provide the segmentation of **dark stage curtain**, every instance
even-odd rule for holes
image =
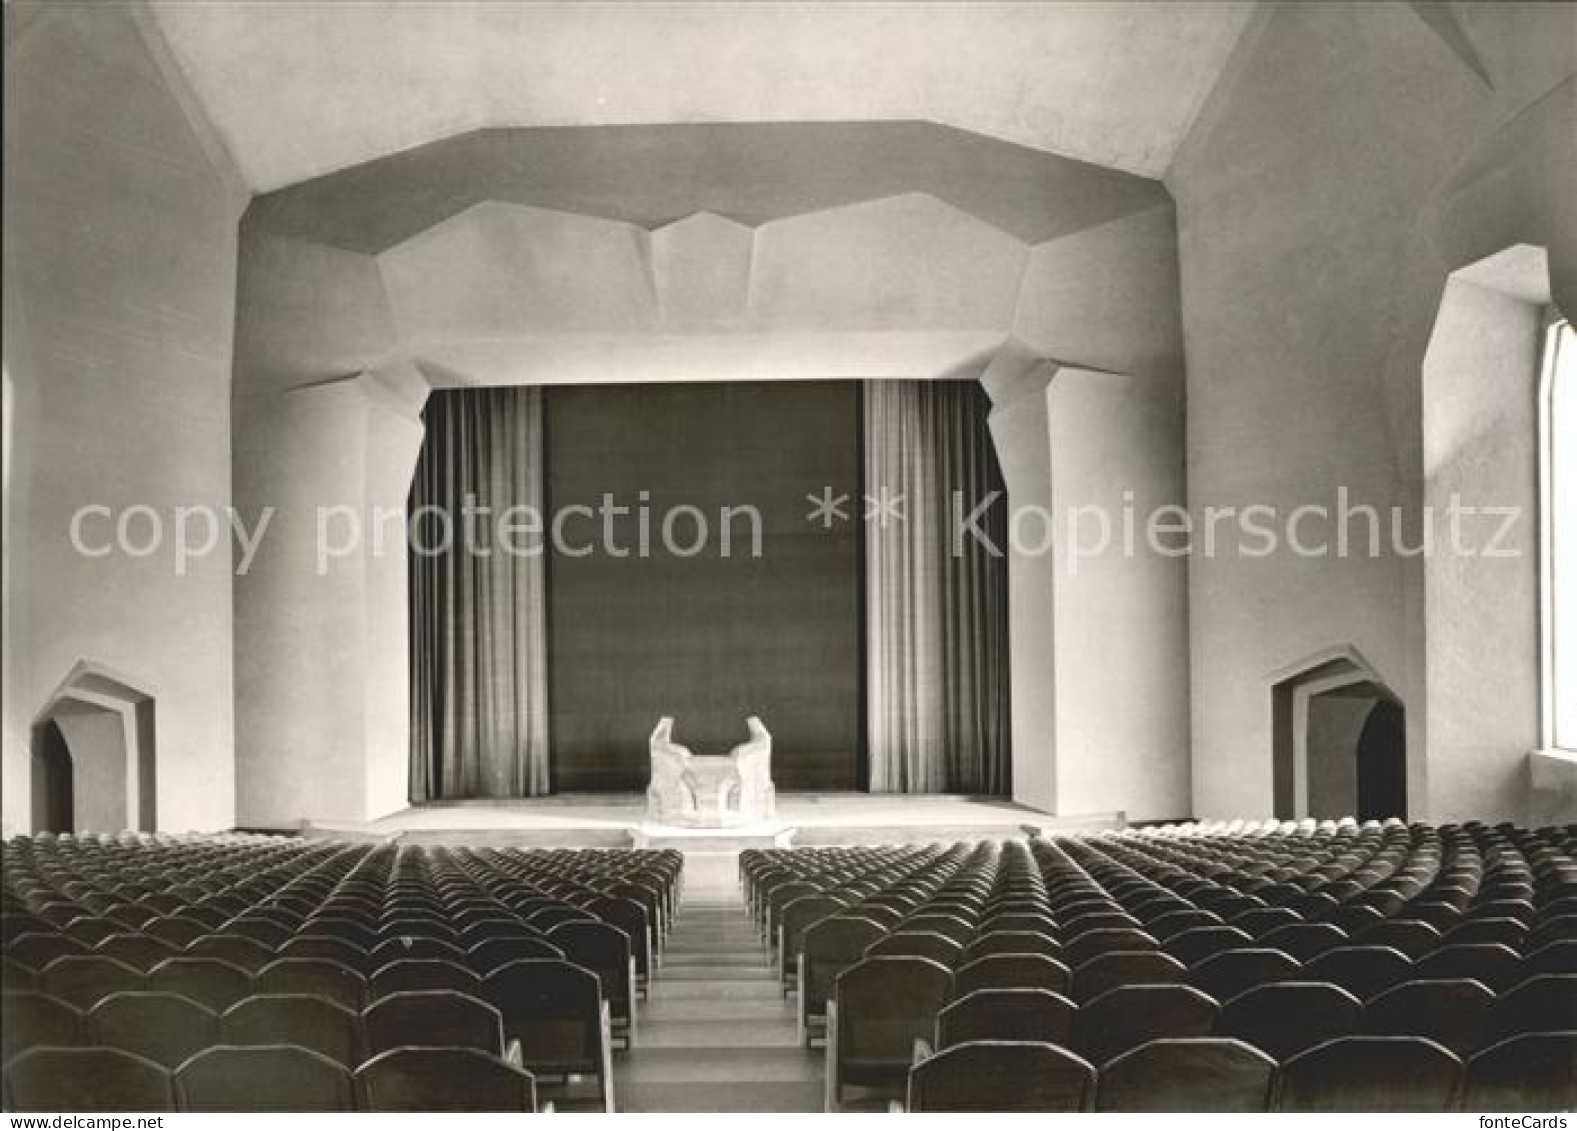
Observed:
[[[866,563],[869,787],[875,792],[1007,794],[1010,788],[1006,560],[973,537],[954,540],[956,506],[967,516],[994,491],[1005,491],[987,424],[988,400],[976,382],[876,380],[865,383]],[[1006,500],[1000,495],[980,527],[1000,551],[1006,544]]]
[[[520,531],[543,506],[541,390],[532,386],[438,391],[431,394],[425,412],[426,434],[410,496],[411,742],[411,795],[413,800],[530,796],[549,792],[543,538]],[[466,508],[478,508],[467,537]]]

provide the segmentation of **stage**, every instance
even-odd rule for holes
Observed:
[[[731,853],[749,847],[933,842],[1025,836],[1041,832],[1066,832],[1121,828],[1125,822],[1119,813],[1055,817],[1005,799],[947,795],[779,792],[773,821],[724,829],[685,829],[647,823],[645,794],[564,794],[532,799],[460,801],[418,804],[369,822],[303,821],[302,836],[364,841],[485,846],[634,847],[675,848],[694,853]]]

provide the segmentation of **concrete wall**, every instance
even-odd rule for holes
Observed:
[[[1426,562],[1426,702],[1428,711],[1429,809],[1438,820],[1515,819],[1523,816],[1527,786],[1525,756],[1539,745],[1540,660],[1538,567],[1537,402],[1542,306],[1458,277],[1448,282],[1423,369],[1425,500],[1437,517],[1436,537],[1447,542],[1452,535],[1443,519],[1454,501],[1473,507],[1516,508],[1503,537],[1497,515],[1463,520],[1462,541],[1472,553],[1460,556],[1445,545]],[[1542,262],[1536,266],[1536,286],[1548,285]]]
[[[1576,14],[1569,5],[1454,5],[1443,15],[1460,19],[1474,54],[1468,59],[1406,4],[1264,5],[1166,179],[1178,203],[1187,377],[1189,497],[1192,508],[1270,504],[1284,517],[1303,503],[1334,505],[1339,486],[1357,503],[1408,508],[1414,522],[1424,498],[1422,363],[1447,273],[1518,241],[1548,246],[1557,302],[1577,271],[1572,62]],[[1284,548],[1274,556],[1195,555],[1190,574],[1194,808],[1202,816],[1264,813],[1271,808],[1270,674],[1335,644],[1352,644],[1369,657],[1406,702],[1412,817],[1450,816],[1427,783],[1435,751],[1425,705],[1426,633],[1424,564],[1390,553],[1301,558]],[[1495,809],[1513,801],[1497,790]]]
[[[85,504],[154,506],[168,528],[175,505],[225,507],[230,501],[228,410],[237,221],[246,198],[190,111],[187,95],[135,6],[54,5],[8,25],[5,65],[5,366],[8,409],[7,441],[3,760],[4,823],[8,830],[28,827],[29,722],[77,660],[96,660],[128,673],[157,697],[160,825],[170,829],[216,829],[233,823],[230,557],[224,545],[177,576],[169,547],[144,557],[83,557],[69,544],[70,517]],[[113,531],[101,520],[86,529],[96,540]]]
[[[1191,812],[1188,766],[1188,629],[1186,561],[1170,539],[1150,540],[1145,529],[1150,515],[1184,502],[1180,411],[1174,396],[1135,378],[1065,367],[1057,371],[1048,389],[1054,547],[1041,566],[1054,569],[1057,812],[1072,814],[1123,811],[1133,820],[1177,818]]]

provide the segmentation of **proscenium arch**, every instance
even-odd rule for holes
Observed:
[[[289,827],[307,818],[369,820],[408,804],[409,690],[406,562],[396,550],[339,555],[315,571],[314,512],[403,512],[422,437],[420,410],[430,388],[634,381],[978,378],[1005,354],[1130,376],[1136,386],[1181,403],[1183,370],[1175,210],[1163,185],[1055,158],[1032,158],[921,123],[666,127],[659,131],[486,130],[255,198],[242,222],[232,409],[234,506],[247,515],[272,510],[269,537],[235,587],[237,822],[254,827]],[[681,143],[734,170],[729,153],[781,152],[786,142],[821,156],[771,186],[772,208],[743,208],[762,185],[709,176],[676,204],[671,189],[696,182],[638,175],[653,159],[667,167]],[[985,166],[1020,168],[1016,182],[957,175],[960,167],[931,159],[962,144],[991,157]],[[1186,725],[1186,688],[1151,681],[1128,695],[1177,705],[1163,730],[1170,748]],[[525,158],[546,145],[602,158],[549,166]],[[1057,803],[1049,749],[1040,789],[1020,799],[1049,811]],[[915,160],[871,162],[870,138],[887,138]],[[1015,739],[1014,794],[1037,776],[1021,765]],[[1165,815],[1186,809],[1186,773],[1180,786]],[[810,191],[839,170],[834,197]],[[1168,443],[1182,449],[1181,413]]]
[[[113,754],[125,760],[113,769],[117,780],[124,780],[124,828],[91,831],[117,832],[125,830],[148,832],[157,831],[157,776],[156,695],[152,685],[136,681],[98,662],[79,661],[46,699],[30,724],[34,755],[30,760],[30,775],[37,775],[44,767],[37,764],[51,725],[63,733],[60,721],[99,715],[114,724],[117,743]],[[43,801],[36,777],[30,783],[35,821]],[[73,750],[71,774],[74,793],[78,793],[83,779]],[[115,812],[123,811],[117,802]]]

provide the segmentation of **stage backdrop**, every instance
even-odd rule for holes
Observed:
[[[574,513],[563,522],[566,541],[547,560],[548,684],[552,785],[555,791],[644,789],[649,777],[647,736],[662,714],[676,717],[675,739],[698,753],[721,753],[745,738],[744,716],[757,713],[774,735],[773,776],[779,788],[827,790],[863,788],[862,646],[861,387],[853,381],[557,386],[543,389],[545,501],[549,516],[576,505],[600,512],[606,496],[631,514]],[[761,557],[751,557],[751,521],[738,513],[729,524],[732,542],[727,558],[721,548],[722,511],[749,506],[760,512]],[[807,521],[811,497],[830,487],[850,521],[833,520],[831,528]],[[694,507],[706,521],[707,541],[686,557],[699,532],[695,514],[679,507]],[[642,508],[649,519],[650,553],[639,552]],[[663,520],[670,515],[677,548],[663,545]]]

